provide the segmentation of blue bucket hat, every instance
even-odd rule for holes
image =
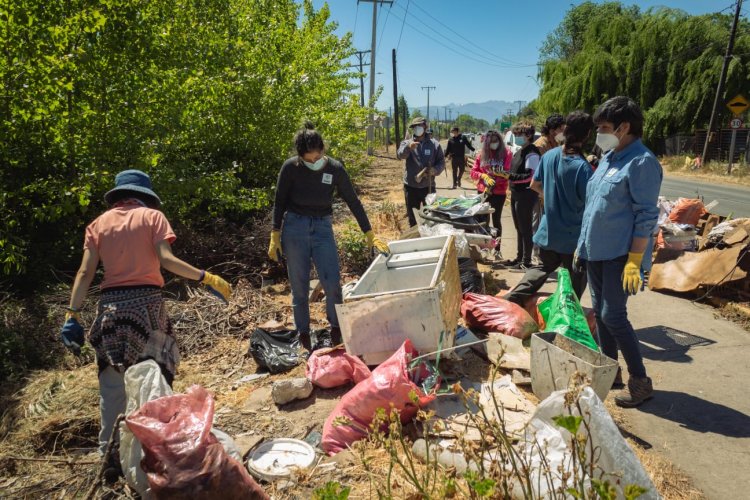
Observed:
[[[120,191],[128,191],[145,194],[155,199],[161,205],[161,200],[153,190],[150,178],[147,174],[139,170],[132,169],[119,172],[115,178],[115,187],[109,191],[103,196],[106,203],[110,204],[114,194]]]

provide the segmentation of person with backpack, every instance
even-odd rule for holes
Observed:
[[[504,298],[523,306],[544,284],[549,276],[561,266],[570,271],[574,292],[580,298],[586,286],[586,270],[577,269],[573,264],[573,258],[580,233],[586,197],[586,187],[594,171],[583,155],[583,146],[594,128],[594,123],[590,115],[581,111],[574,111],[565,118],[565,133],[563,146],[555,148],[542,156],[538,169],[535,170],[531,186],[544,200],[545,208],[538,230],[533,237],[533,241],[540,249],[539,256],[541,263],[528,269],[521,280]]]
[[[517,234],[517,254],[515,260],[505,261],[505,265],[511,268],[524,271],[531,267],[532,251],[533,246],[532,239],[533,234],[532,223],[532,216],[534,207],[538,200],[538,193],[531,189],[532,176],[539,164],[541,156],[539,150],[532,142],[535,132],[535,127],[527,122],[520,122],[513,126],[512,130],[515,137],[522,137],[522,147],[513,156],[509,176],[511,196],[511,211]]]

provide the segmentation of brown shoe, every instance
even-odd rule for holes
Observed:
[[[618,365],[616,376],[612,384],[611,388],[614,389],[622,389],[626,386],[623,382],[622,373],[622,369]]]
[[[627,389],[624,390],[621,395],[615,396],[615,401],[616,405],[625,408],[631,408],[636,407],[653,397],[653,387],[651,379],[647,377],[641,378],[631,376],[628,381]]]

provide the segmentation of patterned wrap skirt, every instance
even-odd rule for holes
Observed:
[[[141,361],[152,359],[158,363],[169,383],[173,378],[180,359],[177,343],[167,313],[160,288],[153,286],[138,286],[108,289],[102,292],[96,318],[89,332],[89,342],[95,350],[100,372],[109,365],[121,372]]]

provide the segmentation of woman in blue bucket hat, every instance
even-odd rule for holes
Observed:
[[[99,370],[101,429],[99,436],[100,452],[104,452],[118,415],[124,412],[126,407],[124,373],[127,368],[139,362],[150,359],[158,364],[167,382],[171,385],[179,359],[177,342],[168,317],[161,290],[164,284],[161,268],[188,279],[199,281],[226,303],[231,295],[230,285],[220,277],[194,267],[173,255],[170,244],[177,238],[167,219],[160,210],[161,200],[153,190],[149,176],[140,170],[125,170],[116,175],[114,188],[105,194],[104,199],[110,208],[86,227],[82,262],[75,279],[69,304],[61,334],[63,342],[74,354],[79,354],[84,341],[84,331],[79,321],[79,313],[100,261],[105,269],[97,315],[89,331],[88,340],[95,350]]]

